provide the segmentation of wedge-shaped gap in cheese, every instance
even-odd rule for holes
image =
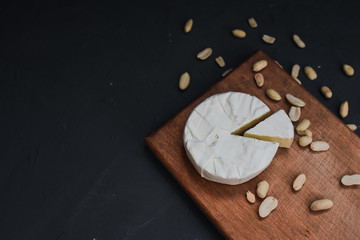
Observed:
[[[265,119],[270,115],[270,111],[266,113],[255,119],[239,128],[231,133],[231,134],[236,135],[243,135],[246,131],[254,126]]]
[[[228,118],[233,120],[234,125],[231,127],[233,135],[241,135],[247,130],[255,125],[270,115],[270,110],[262,101],[257,98],[247,94],[233,94],[229,93],[216,95],[216,96],[224,111]]]
[[[259,123],[254,127],[245,132],[244,135],[246,137],[255,138],[261,140],[275,142],[279,143],[279,147],[290,148],[293,141],[294,134],[293,125],[290,119],[284,110],[280,110],[275,113],[263,121]]]

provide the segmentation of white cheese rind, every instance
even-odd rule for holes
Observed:
[[[275,137],[283,139],[293,139],[294,135],[294,128],[291,120],[288,116],[285,111],[281,109],[264,120],[252,128],[247,131],[246,132],[246,133],[254,135],[273,137]]]
[[[219,128],[226,129],[230,131],[234,131],[269,112],[270,110],[264,103],[257,98],[248,94],[236,92],[225,92],[227,93],[216,94],[206,99],[194,108],[193,112],[190,115],[185,125],[184,138],[185,143],[189,140],[204,140],[213,128]]]
[[[217,94],[210,97],[194,108],[186,123],[184,133],[184,143],[187,155],[201,176],[209,180],[225,184],[233,185],[245,182],[253,178],[265,169],[271,162],[278,148],[278,143],[269,142],[230,134],[235,130],[247,124],[269,112],[269,108],[265,104],[255,97],[247,94],[234,92],[226,92],[228,93]]]

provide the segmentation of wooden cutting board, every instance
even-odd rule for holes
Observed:
[[[319,102],[306,90],[296,82],[268,56],[260,50],[245,62],[191,103],[165,124],[145,139],[146,143],[177,181],[224,236],[229,239],[360,239],[360,186],[345,187],[341,185],[340,180],[343,175],[348,174],[360,173],[360,139],[356,134],[350,131],[342,121]],[[303,148],[298,145],[299,136],[295,134],[294,141],[290,149],[279,149],[270,166],[263,172],[255,178],[241,185],[232,186],[215,183],[204,179],[200,176],[186,156],[183,144],[183,132],[185,123],[193,108],[202,101],[213,94],[228,91],[237,91],[254,95],[268,105],[272,112],[282,109],[288,112],[290,107],[285,98],[285,93],[290,93],[301,98],[306,102],[306,106],[302,109],[301,119],[306,118],[310,120],[314,140],[324,140],[330,144],[330,151],[315,153],[307,148]],[[255,193],[256,184],[262,180],[268,180],[270,187],[268,195],[276,197],[279,202],[278,206],[266,219],[261,219],[258,215],[258,209],[261,201],[258,197],[255,204],[248,204],[244,194],[249,190]],[[259,89],[254,82],[252,68],[254,62],[265,59],[269,62],[267,67],[261,71],[265,79],[265,85]],[[330,210],[314,213],[309,210],[309,205],[313,200],[327,198],[333,201],[334,205]],[[292,191],[292,183],[296,176],[301,173],[306,174],[307,180],[302,189],[298,192]],[[283,98],[280,102],[275,102],[267,98],[265,94],[265,88],[275,88]]]

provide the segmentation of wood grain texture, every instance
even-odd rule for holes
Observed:
[[[359,239],[360,233],[360,186],[343,187],[340,182],[341,177],[346,174],[360,173],[360,140],[357,135],[348,129],[342,122],[307,91],[299,85],[281,68],[268,56],[260,50],[231,73],[208,90],[152,134],[145,138],[146,143],[183,188],[225,237],[229,239]],[[251,94],[257,97],[270,107],[272,112],[282,109],[288,112],[290,107],[285,98],[285,93],[290,93],[301,98],[306,102],[306,106],[302,109],[301,119],[306,118],[310,120],[314,140],[324,140],[330,144],[330,150],[326,152],[315,153],[307,148],[303,148],[298,145],[299,136],[295,134],[294,141],[290,149],[279,149],[270,166],[257,177],[241,185],[231,186],[215,183],[204,179],[200,176],[186,156],[183,144],[183,132],[186,120],[195,106],[208,97],[214,94],[229,91],[237,91]],[[250,204],[246,201],[245,193],[249,190],[255,193],[256,185],[260,180],[267,180],[270,185],[268,196],[273,196],[279,200],[279,205],[267,218],[261,219],[258,215],[258,208],[261,202],[257,197],[255,204]],[[269,62],[267,67],[261,71],[265,79],[265,85],[259,89],[254,82],[252,68],[253,63],[264,58]],[[330,210],[314,213],[309,210],[310,202],[320,198],[327,198],[333,201],[334,205]],[[293,191],[291,186],[294,179],[300,173],[306,174],[307,178],[306,182],[302,189],[298,192]],[[265,94],[265,88],[273,88],[281,94],[282,98],[281,102],[275,102],[267,98]]]

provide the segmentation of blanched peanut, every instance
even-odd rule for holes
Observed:
[[[264,180],[262,181],[257,184],[257,188],[256,192],[258,197],[261,198],[265,198],[269,189],[269,183],[266,181]]]
[[[256,62],[255,62],[253,66],[253,71],[256,72],[260,71],[265,68],[268,64],[266,60],[261,60]]]
[[[304,119],[297,125],[296,130],[297,131],[305,131],[310,125],[310,121],[308,119]]]
[[[269,196],[260,204],[259,209],[259,216],[263,218],[267,217],[278,205],[278,200],[271,196]]]
[[[311,143],[310,148],[312,150],[317,152],[322,151],[327,151],[329,148],[330,147],[329,144],[323,141],[315,141]]]
[[[360,185],[360,174],[355,174],[351,175],[344,175],[341,180],[341,183],[346,186],[359,185]]]
[[[308,136],[303,136],[299,138],[299,145],[303,147],[308,146],[310,143],[311,145],[312,139],[312,137]]]
[[[295,191],[299,191],[302,187],[306,180],[306,178],[305,174],[301,174],[297,176],[293,183],[293,188]]]
[[[333,202],[331,200],[327,199],[319,199],[321,200],[317,200],[311,203],[310,208],[313,211],[318,211],[330,209],[333,205]]]
[[[248,201],[248,202],[253,203],[255,203],[255,196],[251,191],[247,191],[246,196],[246,197]]]

